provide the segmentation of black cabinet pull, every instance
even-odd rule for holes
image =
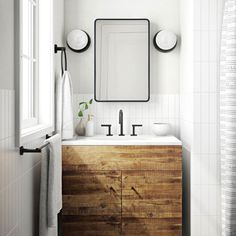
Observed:
[[[115,193],[116,193],[115,189],[112,187],[110,187],[110,190],[114,192]]]
[[[140,199],[144,199],[142,197],[134,187],[131,187],[132,190],[137,194]]]

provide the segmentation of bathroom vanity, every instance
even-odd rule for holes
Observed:
[[[63,208],[62,227],[63,235],[77,236],[80,235],[105,235],[109,236],[116,235],[129,235],[178,236],[182,235],[182,149],[181,142],[173,136],[163,137],[145,136],[131,137],[111,137],[97,136],[92,138],[82,138],[75,140],[63,142]]]

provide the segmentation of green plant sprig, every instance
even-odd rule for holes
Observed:
[[[93,103],[93,99],[91,99],[87,102],[80,102],[79,104],[79,108],[78,117],[83,117],[84,115],[84,111],[88,110],[89,106]]]

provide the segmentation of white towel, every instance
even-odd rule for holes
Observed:
[[[57,83],[57,114],[56,129],[57,133],[61,134],[62,139],[72,139],[74,135],[73,118],[73,94],[71,77],[69,72],[65,71],[62,76],[59,77]]]
[[[42,149],[41,174],[40,197],[40,207],[39,228],[39,236],[57,236],[57,216],[62,208],[62,169],[61,146],[61,138],[59,134],[58,134],[44,141],[50,143],[47,147]]]

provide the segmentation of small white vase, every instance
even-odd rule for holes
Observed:
[[[76,134],[80,136],[85,136],[85,123],[83,118],[81,118],[75,129]]]
[[[88,116],[88,120],[86,125],[85,134],[87,137],[93,137],[94,135],[94,122],[92,117],[94,116],[90,114]]]

